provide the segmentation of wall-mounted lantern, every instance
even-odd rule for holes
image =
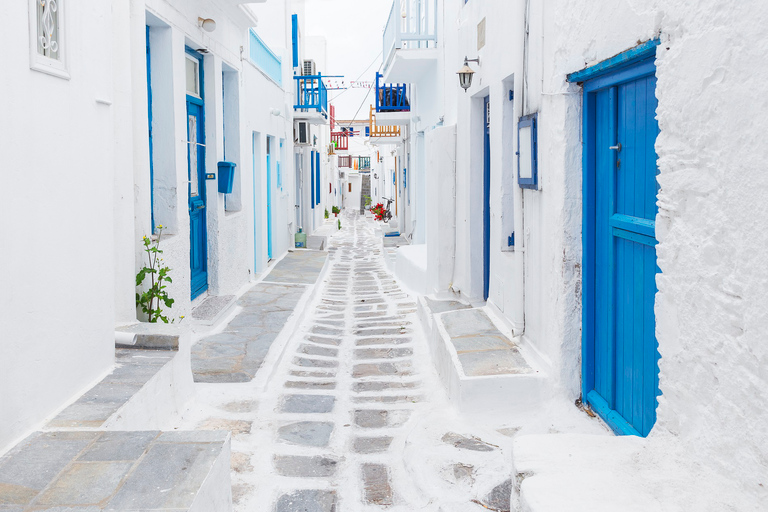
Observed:
[[[208,33],[213,32],[216,28],[216,24],[215,20],[209,18],[205,18],[199,17],[198,20],[198,26]]]
[[[473,59],[468,59],[465,55],[464,65],[457,73],[459,76],[459,82],[461,87],[466,91],[471,87],[473,75],[476,72],[469,67],[469,62],[475,62],[479,64],[479,58]]]

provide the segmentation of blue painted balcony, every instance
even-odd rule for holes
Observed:
[[[386,84],[382,82],[382,75],[376,72],[376,113],[389,112],[409,112],[410,108],[408,84]]]
[[[414,83],[431,71],[436,73],[438,36],[437,31],[437,19],[438,15],[437,0],[394,0],[383,36],[383,75],[388,82]]]
[[[326,86],[323,82],[323,78],[321,74],[313,75],[293,76],[296,83],[296,102],[294,105],[294,119],[307,120],[314,124],[323,124],[327,122],[328,114],[328,92]]]

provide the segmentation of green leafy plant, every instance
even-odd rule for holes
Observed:
[[[371,196],[367,195],[364,196],[365,201],[364,206],[367,210],[372,203],[372,199]]]
[[[329,217],[329,213],[327,209],[325,209],[324,216],[327,220]]]
[[[332,213],[336,214],[340,213],[340,209],[336,206],[332,206]]]
[[[339,218],[337,221],[337,224],[338,230],[341,230],[341,222]]]
[[[160,320],[164,323],[169,323],[169,318],[163,314],[162,305],[170,309],[175,301],[168,295],[166,283],[173,283],[169,274],[171,269],[163,264],[163,259],[159,257],[163,252],[160,248],[163,226],[159,225],[156,229],[157,235],[154,240],[146,236],[143,237],[144,250],[148,259],[148,264],[139,270],[136,277],[136,287],[140,287],[149,275],[149,286],[145,291],[136,293],[136,303],[147,316],[150,323],[156,323]]]

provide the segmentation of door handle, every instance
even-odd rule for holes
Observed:
[[[619,152],[621,151],[622,147],[621,143],[619,143],[615,146],[610,146],[609,149],[611,150],[615,150]]]
[[[199,210],[206,208],[205,207],[205,205],[200,205],[202,206],[199,206],[194,209]]]

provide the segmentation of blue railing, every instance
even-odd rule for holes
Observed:
[[[294,76],[296,83],[296,102],[294,109],[303,111],[314,110],[327,116],[328,108],[328,96],[327,89],[322,79],[322,74],[316,75]]]
[[[251,61],[269,77],[282,87],[282,65],[281,58],[275,54],[255,32],[253,29],[250,29],[250,43],[249,54]]]
[[[436,47],[437,37],[437,0],[394,0],[393,4],[383,35],[383,56],[385,67],[387,67],[397,49],[411,49],[432,48]]]
[[[408,84],[385,84],[381,83],[382,76],[378,71],[376,74],[376,112],[406,112],[410,111],[410,105],[408,97]]]

